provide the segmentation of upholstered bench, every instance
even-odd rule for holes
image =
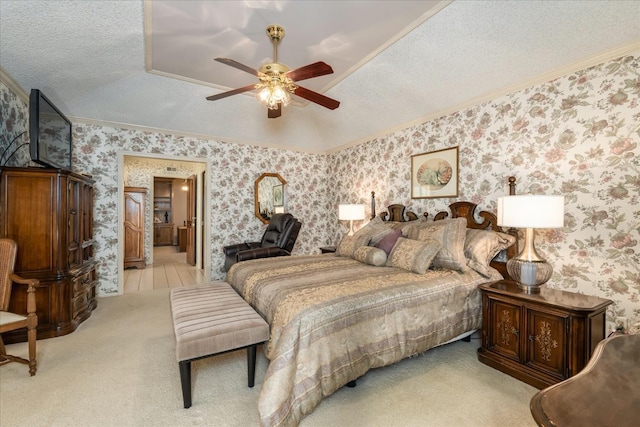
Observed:
[[[226,282],[214,282],[207,285],[172,289],[170,293],[170,304],[176,343],[175,349],[180,371],[184,408],[188,408],[192,405],[191,382],[191,362],[203,358],[240,349],[247,348],[248,377],[248,387],[254,386],[257,345],[269,339],[269,325]]]

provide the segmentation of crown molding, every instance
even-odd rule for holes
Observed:
[[[274,144],[252,141],[240,140],[232,138],[223,137],[194,133],[158,128],[115,122],[98,120],[69,115],[67,115],[74,125],[78,125],[82,124],[89,125],[105,126],[120,129],[133,130],[145,132],[150,132],[173,136],[193,138],[224,143],[232,143],[240,145],[246,145],[264,148],[268,148],[296,152],[311,154],[318,154],[323,155],[328,153],[323,150],[309,150]]]
[[[11,76],[0,64],[0,81],[7,85],[9,89],[13,92],[23,101],[28,104],[29,102],[29,95]]]
[[[395,126],[335,148],[325,152],[328,154],[334,154],[351,147],[356,146],[380,137],[386,136],[395,132],[417,125],[463,110],[495,99],[508,94],[520,91],[533,86],[551,81],[620,57],[631,54],[640,54],[640,39],[629,44],[594,55],[532,78],[515,83],[495,91],[487,93],[447,109],[439,111],[403,124]]]

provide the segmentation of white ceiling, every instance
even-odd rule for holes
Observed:
[[[561,75],[574,67],[583,67],[611,52],[640,51],[640,2],[619,0],[498,1],[170,1],[0,0],[0,65],[25,90],[40,88],[65,114],[78,120],[110,122],[161,129],[234,141],[321,152],[370,139],[392,129],[450,111],[497,94]],[[271,120],[251,92],[211,102],[204,97],[255,82],[256,77],[212,60],[216,57],[227,57],[254,68],[272,60],[272,48],[264,29],[271,24],[283,25],[287,33],[278,50],[278,60],[294,69],[321,60],[331,65],[336,73],[300,82],[303,86],[340,101],[340,107],[333,111],[312,103],[298,102],[284,109],[281,118]]]

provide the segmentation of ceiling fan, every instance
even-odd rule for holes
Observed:
[[[250,85],[207,97],[207,100],[213,101],[256,89],[259,91],[256,97],[268,107],[268,118],[274,118],[281,117],[282,107],[287,105],[290,101],[290,94],[293,94],[330,109],[337,109],[340,102],[313,91],[300,86],[294,83],[303,80],[333,73],[332,67],[323,62],[317,62],[292,70],[287,66],[278,62],[277,49],[279,42],[284,38],[285,32],[284,28],[278,25],[271,25],[265,30],[273,45],[273,63],[264,64],[257,70],[229,58],[215,58],[215,60],[258,77],[259,83]]]

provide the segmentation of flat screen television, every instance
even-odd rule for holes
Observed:
[[[30,94],[29,115],[30,149],[30,155],[33,162],[49,167],[71,171],[72,153],[72,124],[40,90],[32,89]]]

